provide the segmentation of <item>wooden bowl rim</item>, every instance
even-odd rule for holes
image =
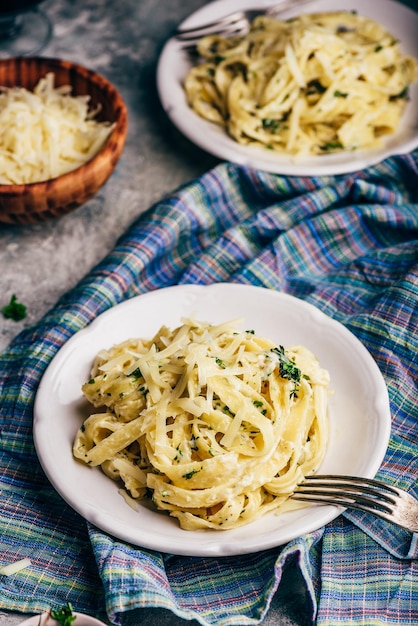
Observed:
[[[75,62],[52,57],[14,57],[0,60],[0,66],[13,66],[27,62],[34,65],[39,62],[51,67],[52,72],[54,66],[74,71],[96,85],[102,90],[103,86],[113,101],[113,109],[118,112],[113,130],[102,147],[89,161],[66,173],[59,176],[42,181],[18,184],[0,184],[0,195],[16,197],[28,193],[51,189],[51,186],[64,186],[77,174],[84,170],[85,176],[89,176],[91,170],[96,171],[103,164],[108,163],[108,155],[117,155],[121,153],[125,142],[127,131],[127,107],[121,95],[115,86],[103,75]]]

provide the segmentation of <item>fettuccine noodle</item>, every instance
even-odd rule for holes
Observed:
[[[225,128],[228,134],[240,144],[257,146],[300,157],[349,150],[369,149],[380,146],[383,138],[397,129],[408,98],[408,87],[417,77],[417,60],[401,53],[399,42],[379,23],[351,12],[331,12],[305,15],[285,21],[263,16],[255,18],[248,36],[229,39],[217,36],[203,37],[198,45],[198,51],[204,62],[190,69],[184,83],[188,104],[200,116]]]
[[[182,529],[230,529],[247,523],[272,510],[283,508],[297,483],[306,475],[315,471],[323,458],[327,441],[327,400],[329,376],[307,348],[300,346],[285,349],[250,331],[239,330],[234,321],[216,326],[187,319],[174,331],[163,326],[152,339],[132,339],[100,352],[95,361],[90,380],[83,385],[83,394],[94,406],[103,409],[85,419],[75,438],[73,452],[76,458],[91,466],[100,466],[109,477],[122,483],[130,497],[135,499],[151,495],[155,506],[177,518]]]

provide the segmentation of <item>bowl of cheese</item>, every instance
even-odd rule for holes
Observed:
[[[49,58],[23,57],[0,60],[0,222],[11,224],[36,223],[64,215],[90,200],[110,177],[123,151],[127,130],[127,111],[125,103],[115,86],[103,76],[87,68],[69,61]]]

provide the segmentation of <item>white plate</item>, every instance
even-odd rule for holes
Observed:
[[[174,124],[187,138],[206,151],[224,160],[230,161],[275,173],[310,176],[340,174],[358,170],[377,163],[392,155],[409,152],[418,146],[418,81],[410,87],[410,99],[397,132],[385,141],[383,148],[364,151],[315,156],[296,162],[292,157],[249,146],[242,146],[228,136],[222,128],[199,117],[187,104],[182,84],[185,76],[192,65],[189,57],[176,39],[170,39],[164,47],[159,61],[157,73],[157,86],[163,107]],[[418,58],[418,14],[399,2],[388,0],[317,0],[302,8],[306,12],[357,10],[360,15],[368,16],[384,25],[401,43],[402,51]],[[192,27],[201,25],[237,10],[256,6],[261,8],[273,5],[275,0],[217,0],[202,7],[183,22],[182,26]],[[295,6],[282,14],[284,20],[298,14],[297,0]]]
[[[59,622],[51,618],[50,613],[45,613],[41,614],[35,615],[21,622],[19,626],[59,626]],[[73,626],[106,626],[103,622],[93,617],[83,613],[73,612],[76,618],[73,622]]]
[[[330,438],[321,472],[374,477],[386,452],[390,431],[390,414],[387,389],[377,365],[361,342],[344,327],[311,305],[291,296],[259,287],[224,283],[208,286],[185,285],[158,290],[129,300],[100,315],[90,326],[74,335],[59,351],[45,372],[38,391],[35,404],[34,434],[36,449],[42,466],[53,486],[74,509],[98,527],[112,535],[136,545],[177,554],[218,556],[253,552],[281,544],[320,527],[337,516],[342,510],[335,507],[319,505],[279,515],[273,513],[241,528],[225,531],[188,531],[180,529],[176,520],[156,511],[147,503],[139,504],[137,511],[128,505],[118,491],[118,486],[97,468],[92,468],[75,461],[72,455],[72,445],[77,428],[93,408],[82,398],[81,385],[88,379],[93,360],[99,350],[131,337],[151,337],[163,323],[173,328],[185,316],[215,323],[245,317],[243,328],[251,328],[281,345],[304,344],[316,354],[322,366],[329,370],[334,393],[330,400]]]

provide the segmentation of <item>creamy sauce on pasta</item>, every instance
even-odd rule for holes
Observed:
[[[327,441],[327,401],[329,374],[306,347],[296,346],[285,349],[250,331],[241,330],[232,322],[214,325],[187,319],[174,331],[163,326],[152,339],[131,339],[99,353],[93,366],[91,378],[82,386],[83,395],[102,412],[91,414],[82,425],[74,441],[73,452],[76,458],[90,466],[100,466],[109,477],[122,483],[130,498],[142,498],[150,494],[156,507],[177,518],[182,528],[191,530],[208,528],[229,529],[248,523],[269,511],[283,509],[297,482],[317,469],[323,457]]]
[[[202,38],[198,45],[198,51],[204,62],[192,68],[185,78],[184,87],[189,105],[200,116],[225,128],[228,134],[240,144],[256,146],[297,156],[320,155],[346,150],[370,149],[381,145],[382,139],[397,129],[408,99],[408,87],[417,77],[417,60],[402,53],[399,43],[383,26],[372,20],[352,12],[312,13],[285,21],[263,16],[255,19],[248,35],[236,38],[209,36]]]

